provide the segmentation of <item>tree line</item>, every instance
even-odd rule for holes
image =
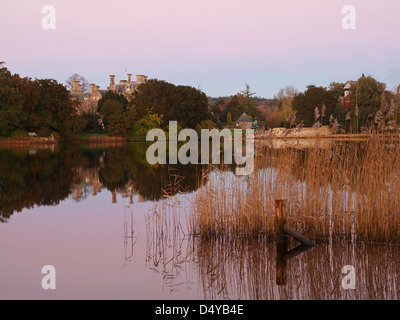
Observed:
[[[13,74],[5,67],[3,62],[0,62],[0,136],[5,137],[9,137],[16,134],[23,134],[27,132],[35,132],[42,136],[48,136],[52,133],[55,133],[64,139],[69,139],[79,134],[84,125],[83,120],[77,115],[75,102],[71,101],[69,92],[65,86],[52,79],[32,79],[28,77],[21,78],[18,74]]]
[[[183,128],[191,128],[200,130],[209,126],[216,126],[212,119],[212,115],[209,109],[207,96],[199,90],[189,86],[175,85],[162,80],[154,79],[150,79],[140,85],[137,90],[127,97],[115,92],[109,91],[98,101],[98,113],[102,118],[105,128],[110,135],[126,136],[140,140],[144,139],[148,130],[155,128],[168,129],[169,121],[177,121],[179,126]]]
[[[54,206],[65,200],[74,192],[75,186],[82,188],[87,182],[87,178],[81,169],[92,169],[98,172],[98,176],[102,186],[111,192],[131,186],[139,194],[149,200],[158,200],[164,196],[166,191],[171,195],[181,192],[193,192],[199,187],[198,179],[206,175],[206,168],[201,165],[169,165],[151,166],[146,160],[147,142],[142,143],[125,144],[115,147],[93,148],[83,147],[76,144],[61,144],[55,150],[45,149],[38,149],[35,155],[31,155],[27,150],[0,149],[0,222],[6,222],[15,212],[19,212],[26,208],[32,208],[36,206]],[[183,177],[178,186],[171,187],[171,180],[178,173]]]
[[[250,86],[246,84],[244,90],[234,96],[211,99],[200,90],[189,86],[175,85],[162,80],[151,79],[141,84],[135,91],[128,95],[120,94],[113,91],[107,91],[98,102],[96,112],[86,113],[78,113],[80,101],[72,100],[67,87],[53,79],[32,79],[28,77],[22,78],[17,74],[13,74],[0,62],[0,137],[7,137],[35,132],[40,136],[48,136],[52,134],[63,140],[75,139],[81,132],[104,132],[111,136],[120,136],[136,140],[144,140],[149,129],[156,128],[168,130],[168,124],[170,120],[178,121],[178,128],[208,129],[234,125],[235,121],[244,113],[267,128],[303,126],[307,127],[329,125],[337,131],[346,132],[356,132],[369,131],[381,128],[384,121],[387,128],[391,128],[400,124],[400,108],[399,87],[394,90],[387,90],[386,85],[369,76],[362,75],[357,81],[350,81],[349,102],[346,106],[342,99],[346,83],[333,82],[327,87],[309,85],[303,93],[291,86],[282,89],[271,99],[264,99],[256,97]],[[87,81],[75,73],[73,76],[81,81],[81,90],[85,90]],[[66,84],[71,86],[71,80]]]
[[[135,139],[144,139],[148,130],[156,127],[167,129],[170,120],[178,121],[179,126],[186,128],[200,129],[216,126],[209,108],[207,96],[201,91],[189,86],[176,85],[157,79],[151,79],[140,85],[136,91],[129,95],[124,95],[108,90],[98,102],[97,112],[90,114],[78,113],[80,101],[71,99],[70,93],[64,85],[53,79],[32,79],[28,77],[23,78],[16,74],[12,74],[1,61],[0,66],[0,137],[8,137],[18,135],[25,135],[29,132],[34,132],[41,136],[47,137],[52,134],[63,140],[69,140],[78,137],[80,133],[87,131],[102,131],[112,136],[120,136]]]
[[[348,106],[344,102],[344,88],[347,83],[333,82],[327,87],[309,85],[304,92],[300,92],[296,89],[290,86],[280,90],[270,105],[262,111],[266,122],[271,127],[292,127],[301,125],[307,127],[329,125],[337,132],[370,132],[374,130],[381,130],[385,123],[385,131],[400,125],[400,86],[392,90],[388,90],[385,83],[380,82],[371,76],[367,76],[363,74],[359,79],[347,81],[350,85],[348,97]]]

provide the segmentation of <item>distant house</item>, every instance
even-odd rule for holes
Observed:
[[[250,129],[252,125],[252,120],[248,117],[246,113],[243,113],[236,122],[236,126],[240,128],[241,129]]]
[[[140,84],[141,84],[147,81],[147,76],[143,75],[136,75],[136,81],[132,81],[132,74],[127,74],[128,78],[127,80],[120,80],[119,84],[115,84],[115,75],[110,75],[110,84],[108,88],[106,89],[116,92],[120,94],[124,94],[129,100],[129,96],[132,92],[136,91]]]
[[[90,92],[86,92],[82,93],[80,85],[78,80],[73,80],[73,87],[71,93],[71,99],[76,100],[80,102],[77,108],[78,114],[87,113],[97,113],[97,108],[98,102],[105,94],[109,90],[117,93],[122,94],[128,99],[130,99],[130,94],[135,91],[136,91],[140,84],[147,81],[147,76],[141,75],[136,75],[136,81],[132,81],[132,74],[127,74],[128,78],[127,80],[121,80],[117,85],[115,82],[115,75],[110,75],[110,84],[107,88],[107,90],[100,90],[100,87],[95,85],[94,83],[90,83]]]

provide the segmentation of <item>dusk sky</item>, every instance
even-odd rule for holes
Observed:
[[[257,96],[272,98],[281,88],[291,84],[303,92],[307,85],[327,86],[334,81],[341,82],[358,79],[362,74],[371,75],[392,89],[400,83],[400,0],[347,0],[283,0],[279,1],[259,0],[204,0],[200,1],[184,0],[117,0],[111,1],[95,0],[46,0],[0,0],[0,61],[4,61],[11,72],[34,78],[53,78],[62,83],[73,73],[79,73],[103,89],[109,85],[109,74],[116,74],[116,80],[126,79],[125,70],[134,75],[141,74],[173,83],[200,87],[208,95],[213,97],[236,94],[249,84]],[[56,9],[56,28],[51,30],[42,29],[42,7],[51,4]],[[352,5],[356,11],[356,29],[345,30],[342,26],[342,8],[346,5]]]

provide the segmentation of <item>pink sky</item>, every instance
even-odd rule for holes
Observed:
[[[345,81],[358,78],[363,73],[372,75],[392,88],[400,82],[400,38],[400,2],[396,0],[375,1],[367,0],[344,1],[338,0],[317,1],[309,0],[256,1],[216,0],[194,1],[190,0],[96,1],[92,0],[76,1],[0,0],[0,61],[5,61],[11,71],[22,75],[41,78],[50,77],[63,83],[71,73],[80,73],[103,88],[108,86],[108,74],[117,74],[117,80],[125,77],[125,68],[132,74],[143,74],[177,84],[198,85],[209,95],[214,96],[235,94],[249,84],[259,96],[272,97],[282,86],[293,85],[301,90],[310,84],[327,86],[331,81]],[[355,6],[357,23],[356,30],[344,30],[341,25],[342,15],[341,10],[344,5]],[[45,30],[40,26],[43,16],[41,12],[43,5],[53,5],[56,10],[56,30]]]

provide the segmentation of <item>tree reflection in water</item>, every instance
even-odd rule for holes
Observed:
[[[136,143],[109,147],[89,147],[74,145],[60,145],[53,149],[20,150],[0,149],[0,220],[5,222],[16,212],[35,206],[54,205],[71,196],[78,202],[89,196],[95,196],[103,189],[110,191],[110,203],[117,194],[128,198],[137,193],[142,199],[155,200],[157,208],[147,216],[147,242],[146,267],[162,275],[166,290],[173,292],[180,289],[190,289],[198,282],[203,299],[211,299],[395,299],[400,299],[400,258],[398,245],[360,244],[350,245],[346,242],[320,243],[315,248],[287,261],[286,286],[276,286],[276,267],[277,251],[274,241],[267,236],[261,236],[257,239],[195,237],[189,234],[183,213],[191,203],[182,200],[183,196],[167,198],[163,201],[157,201],[167,195],[195,191],[199,186],[198,181],[205,174],[203,166],[150,166],[144,157],[148,145]],[[135,231],[134,218],[128,208],[125,213],[124,230],[125,262],[134,259]],[[341,272],[344,265],[354,265],[356,272],[356,290],[344,290],[340,284],[344,276]],[[305,151],[299,151],[298,161],[301,166]],[[275,160],[271,157],[269,165],[274,165]],[[302,177],[294,176],[301,182]]]
[[[117,193],[124,197],[131,197],[132,202],[132,195],[137,194],[141,200],[157,201],[164,196],[166,189],[169,195],[181,192],[191,192],[197,189],[199,175],[201,176],[202,166],[192,165],[166,165],[150,166],[146,160],[147,143],[135,143],[109,147],[99,146],[59,145],[54,148],[46,148],[28,149],[24,148],[12,149],[0,148],[0,222],[7,222],[14,212],[19,212],[26,208],[32,208],[36,206],[55,206],[65,199],[72,195],[76,201],[81,201],[90,196],[96,196],[101,190],[106,189],[113,194],[110,198],[113,202],[117,202]],[[178,176],[180,181],[176,183]]]

